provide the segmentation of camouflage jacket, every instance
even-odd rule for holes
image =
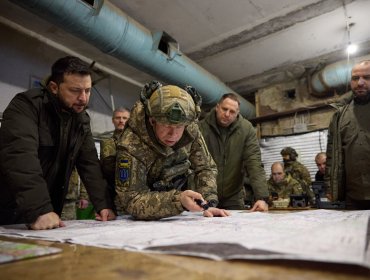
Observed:
[[[107,139],[104,139],[100,141],[100,161],[102,168],[102,169],[104,176],[108,182],[108,184],[112,187],[114,187],[115,183],[115,176],[116,154],[116,147],[119,139],[122,134],[122,130],[115,130],[112,137]]]
[[[314,192],[313,194],[311,183],[312,183],[309,171],[308,170],[303,164],[297,161],[290,161],[284,163],[284,167],[285,171],[286,174],[290,174],[293,178],[299,182],[303,190],[307,195],[311,201],[314,197]]]
[[[293,178],[288,174],[289,175],[286,175],[283,181],[279,183],[274,182],[271,176],[267,183],[270,195],[273,192],[277,193],[279,198],[285,199],[290,197],[290,195],[301,195],[303,191],[303,190],[299,182]]]
[[[141,102],[136,102],[127,126],[117,145],[116,180],[116,191],[124,210],[137,219],[150,220],[163,218],[180,214],[184,209],[180,202],[180,190],[172,184],[176,178],[189,176],[193,172],[194,180],[194,190],[202,194],[204,199],[218,201],[216,184],[217,168],[207,149],[206,145],[197,125],[193,123],[187,126],[182,137],[174,147],[165,147],[158,142],[151,127],[146,118],[144,107]]]

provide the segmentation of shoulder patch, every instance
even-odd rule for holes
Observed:
[[[119,178],[121,182],[124,182],[128,180],[130,172],[130,160],[128,158],[124,158],[120,160],[119,165]]]

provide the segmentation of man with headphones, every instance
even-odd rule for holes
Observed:
[[[306,194],[311,204],[315,203],[314,202],[314,195],[311,184],[312,184],[310,174],[307,168],[301,163],[297,161],[298,154],[294,148],[290,147],[284,147],[280,153],[283,159],[284,163],[284,171],[289,174],[300,183],[303,190]]]
[[[191,211],[204,211],[203,215],[207,217],[230,215],[226,210],[216,208],[218,202],[216,180],[217,168],[207,148],[196,122],[200,113],[201,98],[193,88],[189,87],[182,89],[173,85],[162,86],[160,83],[153,81],[142,89],[140,101],[136,102],[131,112],[131,116],[117,145],[116,178],[116,189],[118,197],[125,211],[136,219],[147,220],[154,220],[177,215],[186,210]],[[190,185],[187,178],[192,174],[194,191],[189,189]]]

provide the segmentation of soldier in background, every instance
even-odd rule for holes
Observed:
[[[115,175],[116,153],[116,149],[117,143],[124,129],[126,124],[130,117],[130,109],[123,107],[119,107],[114,110],[112,117],[112,122],[115,129],[111,138],[100,140],[100,160],[104,176],[109,184],[111,193],[114,198],[117,213],[122,215],[122,208],[116,196],[115,185]]]
[[[108,182],[112,186],[114,186],[114,182],[115,178],[114,176],[116,159],[116,148],[118,140],[120,137],[130,116],[130,112],[128,108],[120,107],[113,111],[112,122],[115,129],[111,138],[101,140],[100,145],[100,160],[102,167],[103,173]]]
[[[317,154],[315,158],[315,162],[318,168],[318,170],[315,175],[315,181],[324,181],[324,178],[326,166],[326,159],[327,157],[325,152],[321,152]]]
[[[100,160],[104,176],[108,183],[113,197],[117,196],[114,190],[114,178],[116,155],[116,144],[130,116],[130,109],[123,107],[119,107],[113,111],[112,122],[115,129],[112,138],[100,140]],[[74,169],[71,176],[68,192],[62,213],[62,219],[67,220],[72,220],[76,219],[76,206],[80,209],[85,209],[89,206],[88,195],[86,189],[81,181],[76,169]],[[116,210],[121,214],[120,209],[122,208],[117,205],[119,201],[115,201]]]
[[[107,181],[110,188],[111,195],[114,200],[115,204],[115,211],[119,214],[123,214],[122,208],[120,205],[119,201],[116,197],[115,184],[115,174],[116,154],[116,150],[117,142],[121,135],[130,116],[130,110],[125,107],[119,107],[113,111],[112,118],[112,122],[114,126],[114,131],[112,137],[107,139],[102,139],[100,142],[100,161],[104,177]],[[88,206],[89,202],[85,203],[88,197],[86,190],[81,183],[80,191],[79,208],[84,209]]]
[[[185,90],[173,85],[162,86],[159,82],[152,82],[144,87],[141,93],[140,99],[133,108],[128,124],[119,140],[117,148],[116,181],[116,188],[117,194],[125,210],[136,219],[149,220],[159,219],[180,214],[185,210],[194,211],[204,211],[203,215],[209,217],[230,215],[227,211],[216,208],[218,202],[216,181],[217,169],[196,123],[200,112],[201,98],[193,88],[187,87]],[[194,191],[188,189],[188,177],[193,171],[194,177]]]
[[[279,199],[285,199],[290,198],[290,195],[302,195],[303,190],[299,182],[293,178],[292,178],[290,174],[286,174],[284,170],[284,164],[281,162],[274,162],[271,166],[271,175],[267,183],[270,195],[270,197],[274,198],[274,192]]]
[[[125,126],[130,117],[130,109],[123,107],[119,107],[113,111],[112,122],[114,126],[115,130],[113,136],[116,138],[120,138],[117,136],[122,133]]]
[[[307,168],[301,163],[297,161],[298,154],[294,148],[290,147],[286,147],[281,150],[281,154],[284,162],[284,170],[286,174],[289,174],[300,183],[304,193],[306,194],[311,204],[313,204],[314,200],[314,195],[311,184],[312,184],[310,174]]]

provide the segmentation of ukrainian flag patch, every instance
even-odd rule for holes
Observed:
[[[121,159],[119,163],[119,178],[121,182],[124,182],[128,180],[130,171],[130,163],[128,159]]]

